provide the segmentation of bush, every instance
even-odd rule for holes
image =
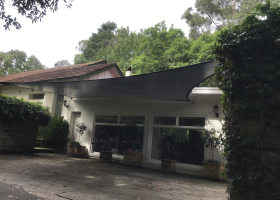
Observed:
[[[20,99],[15,97],[11,97],[3,95],[0,95],[0,123],[8,123],[9,125],[13,125],[9,123],[11,123],[12,119],[15,119],[25,121],[30,121],[43,125],[45,125],[49,123],[51,116],[48,108],[41,105],[40,104],[26,101],[22,98]]]
[[[60,117],[56,115],[52,117],[51,118],[50,123],[46,126],[39,126],[39,131],[38,136],[43,138],[42,144],[46,147],[59,149],[63,149],[61,148],[64,147],[65,143],[68,142],[68,139],[67,139],[69,131],[69,123],[62,118],[64,117]]]

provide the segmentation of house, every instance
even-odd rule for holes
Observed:
[[[201,136],[201,130],[214,128],[221,129],[223,114],[217,117],[213,111],[213,107],[219,104],[222,93],[218,88],[208,88],[194,87],[204,80],[214,74],[215,61],[169,70],[135,76],[123,77],[116,64],[95,62],[85,64],[29,72],[0,77],[1,93],[24,98],[32,101],[39,102],[50,107],[52,113],[61,114],[70,124],[70,136],[72,141],[78,141],[88,149],[90,156],[98,157],[103,147],[93,142],[108,136],[112,140],[113,159],[118,162],[123,162],[123,152],[131,150],[132,144],[126,140],[123,133],[126,124],[137,124],[140,130],[134,144],[134,149],[143,153],[142,166],[152,168],[160,168],[161,151],[157,147],[165,132],[170,130],[181,136],[179,148],[176,154],[176,171],[196,175],[202,175],[203,168],[202,162],[211,158],[211,151],[205,148]],[[76,131],[75,123],[84,122],[89,128],[81,135]],[[216,154],[216,160],[222,161],[222,155]]]
[[[61,82],[74,81],[89,80],[102,79],[122,77],[123,76],[116,63],[110,63],[108,64],[106,60],[99,61],[83,64],[53,68],[43,69],[44,70],[31,71],[4,76],[0,76],[0,82],[21,83],[40,81],[43,82]],[[18,87],[11,85],[0,85],[0,94],[22,98],[29,101],[39,103],[45,106],[49,107],[50,111],[52,115],[56,114],[60,116],[62,108],[64,96],[56,93],[50,93],[39,90],[30,89]]]

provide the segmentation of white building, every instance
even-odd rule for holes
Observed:
[[[91,142],[104,137],[110,137],[112,141],[113,160],[121,162],[123,158],[123,152],[132,149],[132,144],[125,141],[123,131],[126,124],[131,123],[137,124],[140,130],[134,145],[135,150],[143,153],[142,166],[153,168],[160,168],[161,151],[157,147],[165,131],[172,131],[179,135],[178,148],[175,154],[177,160],[176,171],[191,174],[202,175],[202,162],[211,158],[210,150],[205,148],[200,135],[200,130],[215,128],[220,130],[223,117],[222,112],[218,118],[213,111],[213,106],[217,104],[220,108],[220,99],[222,92],[217,88],[204,88],[194,87],[214,73],[215,62],[211,62],[170,70],[137,76],[123,77],[119,69],[115,63],[108,64],[105,60],[99,62],[35,71],[0,77],[1,93],[12,96],[21,97],[27,100],[37,102],[49,107],[52,114],[62,115],[70,124],[70,136],[72,141],[78,141],[88,149],[90,156],[98,157],[102,147]],[[88,127],[83,136],[77,133],[75,125],[80,122],[84,122]],[[223,161],[221,154],[216,154],[215,160]]]

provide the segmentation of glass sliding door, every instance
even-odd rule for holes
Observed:
[[[184,117],[154,117],[153,129],[152,138],[152,144],[151,159],[159,160],[167,158],[177,160],[177,162],[182,163],[190,164],[201,165],[204,160],[204,142],[203,138],[204,136],[205,122],[205,118],[201,117],[200,118]],[[168,138],[171,138],[174,143],[173,148],[171,152],[166,149],[166,147],[158,148],[160,144]]]
[[[94,141],[92,148],[92,152],[109,151],[113,151],[113,154],[122,155],[124,151],[132,151],[133,147],[135,152],[142,152],[143,142],[144,129],[144,125],[145,117],[143,116],[125,116],[101,115],[97,115],[96,118],[94,136]],[[133,141],[127,139],[124,134],[125,130],[127,124],[133,124],[138,126],[138,131],[134,133]]]

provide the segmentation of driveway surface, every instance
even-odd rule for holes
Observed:
[[[177,173],[167,173],[155,170],[125,166],[119,163],[103,163],[93,159],[82,159],[74,158],[61,154],[46,154],[38,153],[31,155],[8,155],[0,154],[0,200],[9,200],[18,199],[27,200],[50,199],[63,200],[67,199],[74,200],[88,200],[92,199],[109,200],[131,200],[135,199],[160,200],[177,200],[181,199],[192,200],[208,200],[212,199],[219,200],[226,200],[227,195],[225,191],[226,187],[226,183],[202,179],[203,178]]]

